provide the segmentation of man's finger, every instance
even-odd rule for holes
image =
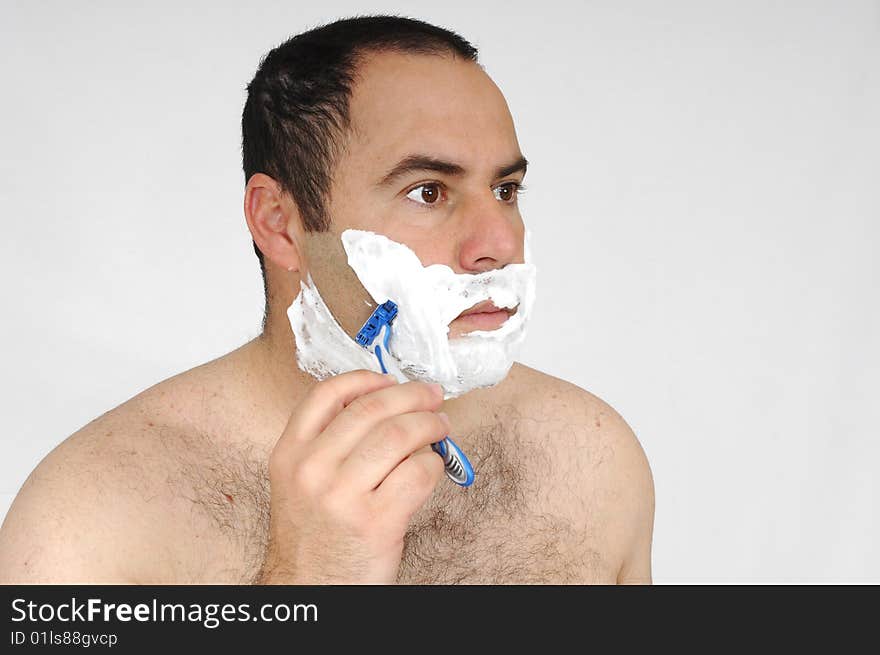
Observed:
[[[420,509],[445,474],[444,460],[427,445],[415,452],[397,466],[374,491],[374,498],[380,507],[394,506],[398,510],[396,514],[404,514],[408,517]]]
[[[362,369],[344,373],[317,383],[305,396],[293,412],[290,420],[280,440],[288,440],[300,442],[310,441],[323,431],[344,408],[361,396],[397,384],[393,377]]]
[[[357,444],[339,468],[339,477],[355,487],[366,491],[373,490],[405,459],[422,448],[443,439],[450,431],[449,420],[437,413],[428,411],[421,411],[399,415],[382,422]]]
[[[408,382],[402,384],[382,389],[360,396],[354,400],[327,425],[322,434],[322,452],[328,455],[338,464],[347,458],[356,445],[371,431],[384,421],[407,413],[438,410],[442,404],[443,398],[442,390],[436,385],[432,385],[421,382]]]

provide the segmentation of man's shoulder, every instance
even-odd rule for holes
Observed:
[[[522,433],[531,433],[543,446],[556,450],[566,459],[582,465],[587,463],[592,471],[611,465],[615,473],[650,474],[647,459],[636,435],[624,418],[607,402],[596,395],[572,383],[518,363],[512,367],[508,381],[511,385],[510,402],[520,420],[528,422],[534,429]]]
[[[155,559],[171,535],[165,534],[169,513],[181,508],[181,488],[175,470],[181,463],[180,455],[193,446],[198,430],[177,417],[170,401],[190,378],[186,372],[156,384],[88,423],[51,450],[27,477],[6,516],[0,534],[0,582],[52,582],[59,583],[140,581],[152,575],[139,564]]]
[[[592,393],[574,384],[520,364],[515,364],[510,374],[517,416],[531,428],[519,432],[531,434],[535,447],[549,451],[558,485],[552,486],[560,503],[568,503],[562,509],[575,518],[587,522],[590,530],[602,534],[610,550],[621,554],[621,578],[645,580],[650,578],[649,563],[654,514],[654,482],[650,465],[640,442],[627,422],[610,404]]]
[[[623,440],[634,440],[635,436],[631,428],[619,413],[605,400],[575,384],[516,362],[505,381],[508,386],[507,401],[519,407],[518,413],[551,426],[564,425],[568,428],[567,433],[576,439],[601,436]]]

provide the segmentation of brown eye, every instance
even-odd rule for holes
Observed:
[[[408,198],[420,204],[429,205],[435,204],[441,196],[441,189],[439,184],[433,183],[426,183],[411,190],[407,195]]]
[[[518,187],[517,183],[508,183],[494,188],[495,196],[497,199],[507,203],[511,202],[514,198]]]

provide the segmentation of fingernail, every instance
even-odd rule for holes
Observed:
[[[385,373],[387,374],[383,374],[383,377],[387,378],[395,382],[397,382],[397,379],[395,375],[390,373]]]
[[[437,414],[446,425],[446,426],[448,430],[451,426],[450,420],[448,416],[445,412],[437,412]]]
[[[443,386],[438,383],[431,383],[430,387],[431,386],[437,395],[442,397],[443,395]]]

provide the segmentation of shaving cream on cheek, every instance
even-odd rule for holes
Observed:
[[[399,313],[394,322],[389,348],[392,361],[389,367],[401,381],[420,380],[442,384],[445,398],[453,398],[476,388],[495,385],[505,378],[525,337],[527,324],[535,296],[536,269],[531,260],[528,231],[525,240],[525,262],[478,274],[456,274],[450,267],[439,264],[424,267],[411,249],[382,235],[356,230],[346,230],[341,236],[349,264],[375,303],[380,304],[390,299],[398,305]],[[301,369],[320,379],[359,368],[378,370],[378,363],[371,352],[359,346],[335,321],[309,276],[288,311],[297,347],[297,361]],[[495,330],[471,332],[454,339],[448,339],[449,324],[464,311],[485,300],[490,300],[499,308],[517,308],[516,312]]]

